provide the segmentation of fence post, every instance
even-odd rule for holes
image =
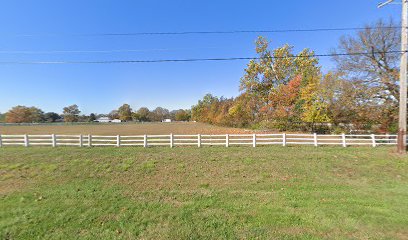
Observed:
[[[198,134],[197,138],[197,142],[199,149],[201,146],[201,134]]]
[[[314,146],[317,147],[318,147],[318,140],[317,133],[314,133]]]
[[[92,147],[92,135],[89,134],[88,137],[88,147]]]
[[[144,146],[146,149],[148,145],[147,144],[147,136],[145,133],[144,138]]]
[[[345,133],[342,133],[342,143],[343,147],[347,147],[346,142],[346,137]]]
[[[372,142],[372,146],[375,147],[376,147],[376,143],[375,134],[371,134]]]
[[[27,134],[25,134],[24,137],[24,146],[27,147],[29,146],[29,139]]]
[[[170,148],[173,148],[174,142],[174,137],[172,133],[170,135]]]
[[[2,137],[0,133],[0,146],[1,148],[3,144],[2,143]]]
[[[52,141],[52,147],[56,147],[56,138],[55,134],[53,134],[51,135]]]
[[[228,149],[229,145],[229,134],[226,134],[226,146]]]
[[[116,146],[119,147],[120,147],[120,135],[117,135],[117,141]]]
[[[253,134],[253,146],[255,149],[256,145],[256,134]]]
[[[82,147],[83,147],[83,136],[81,133],[79,136],[79,146]]]
[[[282,141],[284,148],[286,145],[286,133],[283,133],[282,136]]]
[[[391,143],[389,133],[386,133],[386,143]]]

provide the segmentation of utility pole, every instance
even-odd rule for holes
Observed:
[[[398,149],[398,153],[402,154],[406,154],[407,150],[407,139],[406,135],[407,131],[407,93],[408,55],[408,0],[402,0],[402,16],[401,27],[402,25],[401,34],[401,55],[400,78],[400,89],[399,112],[399,124],[397,144]],[[379,8],[394,2],[394,0],[389,0],[384,3],[378,5]]]

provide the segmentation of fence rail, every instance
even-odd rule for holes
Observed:
[[[113,135],[109,136],[99,135],[58,135],[54,134],[48,135],[0,135],[0,147],[9,146],[50,146],[54,147],[61,146],[95,147],[100,146],[113,146],[117,147],[128,146],[138,146],[142,147],[159,146],[166,146],[170,147],[183,146],[195,146],[199,147],[206,146],[223,146],[227,147],[234,146],[250,146],[255,147],[265,145],[280,145],[284,146],[293,145],[311,145],[315,146],[330,145],[338,145],[344,147],[357,145],[377,147],[383,145],[397,145],[397,135],[377,135],[373,134],[369,135],[345,135],[347,134],[335,135],[303,134],[284,134],[234,134],[212,135],[202,135],[198,134],[192,135],[141,135],[129,136]]]

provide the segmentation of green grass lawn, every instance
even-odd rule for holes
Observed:
[[[37,148],[8,147],[0,148],[0,238],[5,239],[220,239],[408,239],[408,158],[395,155],[390,148],[290,147],[277,146],[254,148],[147,148]]]

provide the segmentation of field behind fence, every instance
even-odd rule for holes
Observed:
[[[227,147],[234,146],[250,146],[254,147],[266,145],[280,145],[284,146],[291,145],[310,145],[314,146],[331,145],[346,147],[355,145],[370,146],[375,147],[383,145],[397,145],[397,135],[377,135],[373,134],[369,135],[348,135],[344,134],[334,135],[306,134],[289,134],[283,133],[281,134],[230,134],[208,135],[201,134],[187,135],[177,135],[173,134],[165,135],[135,135],[131,136],[117,135],[58,135],[54,134],[48,135],[0,135],[0,147],[7,146],[50,146],[54,147],[61,146],[75,146],[79,147],[106,146],[113,146],[117,147],[134,146],[144,147],[157,146],[166,146],[170,147],[185,146],[194,146],[198,147],[207,146],[223,146]]]

